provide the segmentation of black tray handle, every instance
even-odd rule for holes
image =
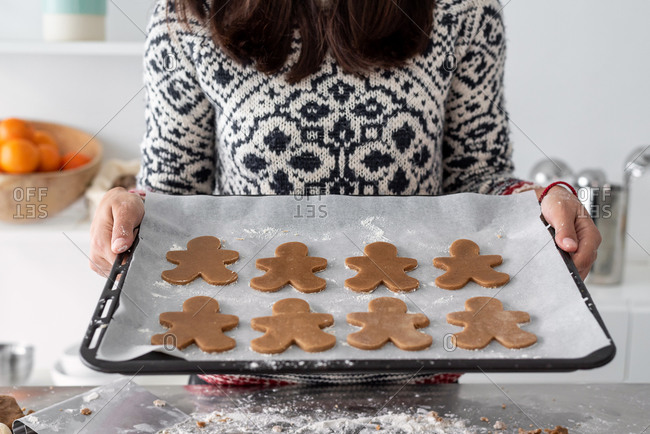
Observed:
[[[110,272],[81,344],[80,353],[83,362],[87,366],[93,369],[106,372],[102,362],[97,359],[97,352],[106,330],[119,304],[122,290],[131,261],[133,253],[139,241],[139,226],[138,228],[132,246],[124,252],[117,255]],[[106,311],[106,306],[110,300],[112,302]],[[90,347],[96,335],[95,345]]]

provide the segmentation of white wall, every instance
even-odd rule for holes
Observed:
[[[138,156],[138,148],[144,129],[143,111],[144,107],[143,92],[136,94],[142,87],[140,58],[134,57],[99,56],[86,57],[74,55],[46,55],[0,54],[0,96],[0,117],[13,116],[60,123],[78,127],[93,135],[101,130],[98,137],[106,147],[105,151],[107,158],[134,158]],[[124,105],[135,96],[130,104]]]
[[[650,3],[643,0],[628,0],[616,3],[600,0],[512,0],[503,8],[507,29],[509,54],[507,58],[506,79],[507,102],[511,118],[546,154],[564,159],[576,170],[591,167],[603,167],[611,179],[620,181],[624,160],[632,150],[642,144],[650,144],[650,78],[650,27],[646,24],[650,13]],[[530,167],[544,155],[519,131],[513,126],[516,162],[520,176],[528,174]]]
[[[41,0],[0,0],[0,41],[13,40],[19,41],[30,40],[41,40]],[[123,41],[140,40],[144,38],[142,31],[146,31],[146,23],[155,0],[107,0],[107,39],[111,41]],[[131,23],[131,19],[136,25]]]
[[[628,0],[617,5],[601,0],[573,0],[569,2],[556,0],[503,1],[509,48],[506,77],[507,106],[513,123],[512,132],[518,176],[527,177],[532,165],[546,155],[565,159],[573,168],[602,167],[613,180],[620,180],[624,158],[637,146],[650,143],[650,80],[647,75],[650,68],[650,27],[646,24],[650,11],[650,3],[644,0]],[[117,57],[37,56],[0,54],[0,116],[14,115],[66,122],[96,133],[137,91],[141,84],[141,60],[136,57]],[[135,157],[143,130],[142,98],[140,94],[98,135],[109,147],[108,156]],[[40,40],[40,0],[0,0],[0,40]],[[109,2],[107,25],[109,41],[142,40],[143,36],[138,28],[145,29],[152,0],[114,0],[136,25],[123,15],[113,3]]]

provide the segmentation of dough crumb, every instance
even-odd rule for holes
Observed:
[[[88,415],[92,414],[92,410],[91,410],[88,408],[83,408],[80,410],[80,414],[84,415]]]
[[[272,432],[282,432],[283,430],[281,426],[277,425],[276,425],[272,427]]]
[[[497,430],[503,430],[507,429],[507,425],[503,422],[499,420],[497,420],[493,426],[494,429]]]
[[[196,424],[199,428],[204,428],[206,426],[206,422],[202,421],[197,421]]]
[[[164,407],[167,405],[166,401],[159,399],[157,399],[153,401],[153,405],[157,407]]]
[[[518,434],[540,434],[544,433],[549,434],[569,434],[569,433],[568,429],[559,425],[558,424],[555,428],[549,429],[547,428],[542,430],[541,428],[536,429],[532,430],[525,430],[521,428],[518,429]]]
[[[569,434],[569,433],[568,429],[559,425],[556,425],[556,427],[552,429],[544,429],[544,432],[550,434]]]
[[[429,411],[431,412],[427,413],[427,416],[431,418],[434,418],[436,421],[441,422],[443,421],[443,418],[439,416],[439,414],[435,411]]]
[[[234,238],[237,240],[242,241],[245,239],[240,237],[238,238]]]
[[[502,404],[501,408],[504,409],[506,409],[506,404]]]
[[[489,419],[488,418],[483,416],[484,417],[480,417],[480,420],[484,422],[489,422]]]

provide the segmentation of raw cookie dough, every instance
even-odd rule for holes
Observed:
[[[520,428],[518,430],[518,434],[569,434],[568,429],[559,425],[554,428],[550,429],[547,428],[542,430],[541,428],[535,429],[527,430]]]
[[[11,427],[14,421],[15,420],[24,417],[24,414],[20,407],[17,403],[14,397],[9,395],[0,395],[0,422],[6,425],[7,427]]]
[[[417,265],[417,260],[410,258],[397,257],[397,248],[392,244],[384,242],[376,242],[365,246],[364,251],[365,256],[346,258],[345,263],[348,268],[358,271],[357,275],[345,281],[345,286],[355,292],[371,292],[382,283],[393,292],[409,292],[418,288],[419,284],[418,280],[409,276],[405,272],[415,269]]]
[[[165,312],[160,315],[160,324],[170,329],[165,333],[154,335],[151,339],[151,345],[172,345],[181,350],[194,343],[203,351],[210,353],[227,351],[235,347],[235,340],[227,336],[223,332],[235,328],[238,324],[238,317],[233,315],[227,315],[219,313],[219,303],[211,297],[203,296],[197,296],[186,300],[183,304],[183,312]]]
[[[224,285],[237,281],[237,274],[226,268],[224,264],[231,264],[239,260],[239,254],[235,251],[221,249],[221,243],[218,238],[211,236],[202,236],[190,240],[187,244],[187,251],[169,251],[166,256],[167,260],[174,264],[179,264],[175,269],[162,271],[162,278],[167,282],[178,285],[184,285],[189,283],[200,276],[208,283],[214,285]]]
[[[275,257],[257,259],[256,268],[267,272],[263,276],[252,278],[249,285],[254,289],[266,292],[274,292],[289,284],[299,291],[305,293],[318,292],[326,288],[326,281],[314,275],[314,272],[324,270],[327,266],[327,259],[308,256],[308,248],[305,244],[298,242],[288,242],[277,247],[275,251]]]
[[[281,353],[293,344],[308,352],[320,352],[332,348],[336,342],[336,337],[320,329],[333,325],[333,315],[321,313],[311,313],[309,304],[305,300],[294,298],[288,298],[275,302],[272,309],[272,316],[253,318],[250,326],[255,330],[266,333],[261,337],[251,340],[251,348],[255,351],[261,353]]]
[[[433,266],[448,271],[436,279],[435,284],[439,287],[445,289],[454,290],[462,288],[471,280],[484,287],[491,288],[498,287],[508,283],[510,278],[508,274],[496,271],[491,267],[502,264],[502,257],[498,255],[479,255],[480,250],[478,245],[470,240],[460,239],[453,242],[449,249],[450,257],[438,257],[433,260]]]
[[[456,344],[460,348],[472,350],[484,348],[494,339],[507,348],[515,349],[527,347],[535,343],[538,339],[534,334],[520,329],[518,323],[526,323],[530,321],[530,317],[528,313],[520,311],[504,311],[501,301],[491,297],[473,297],[465,301],[465,311],[447,313],[447,323],[454,325],[464,327],[463,331],[455,334]]]
[[[429,319],[423,313],[408,314],[406,304],[398,298],[382,297],[370,301],[368,312],[356,312],[347,314],[347,322],[352,325],[362,327],[361,331],[347,335],[347,341],[351,346],[365,350],[375,350],[380,348],[390,341],[401,350],[415,351],[427,348],[432,344],[432,337],[415,329],[429,326]]]

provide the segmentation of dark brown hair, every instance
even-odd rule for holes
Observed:
[[[188,12],[208,28],[214,41],[227,53],[242,64],[254,62],[257,69],[264,73],[271,74],[279,72],[286,63],[290,51],[294,28],[299,28],[301,40],[301,50],[299,58],[287,73],[287,81],[297,82],[318,70],[328,50],[341,68],[348,73],[362,74],[376,67],[388,68],[404,65],[408,59],[424,51],[429,43],[429,36],[433,23],[434,0],[329,0],[328,7],[322,8],[319,0],[212,0],[208,7],[205,0],[173,0],[182,19],[187,20]]]

